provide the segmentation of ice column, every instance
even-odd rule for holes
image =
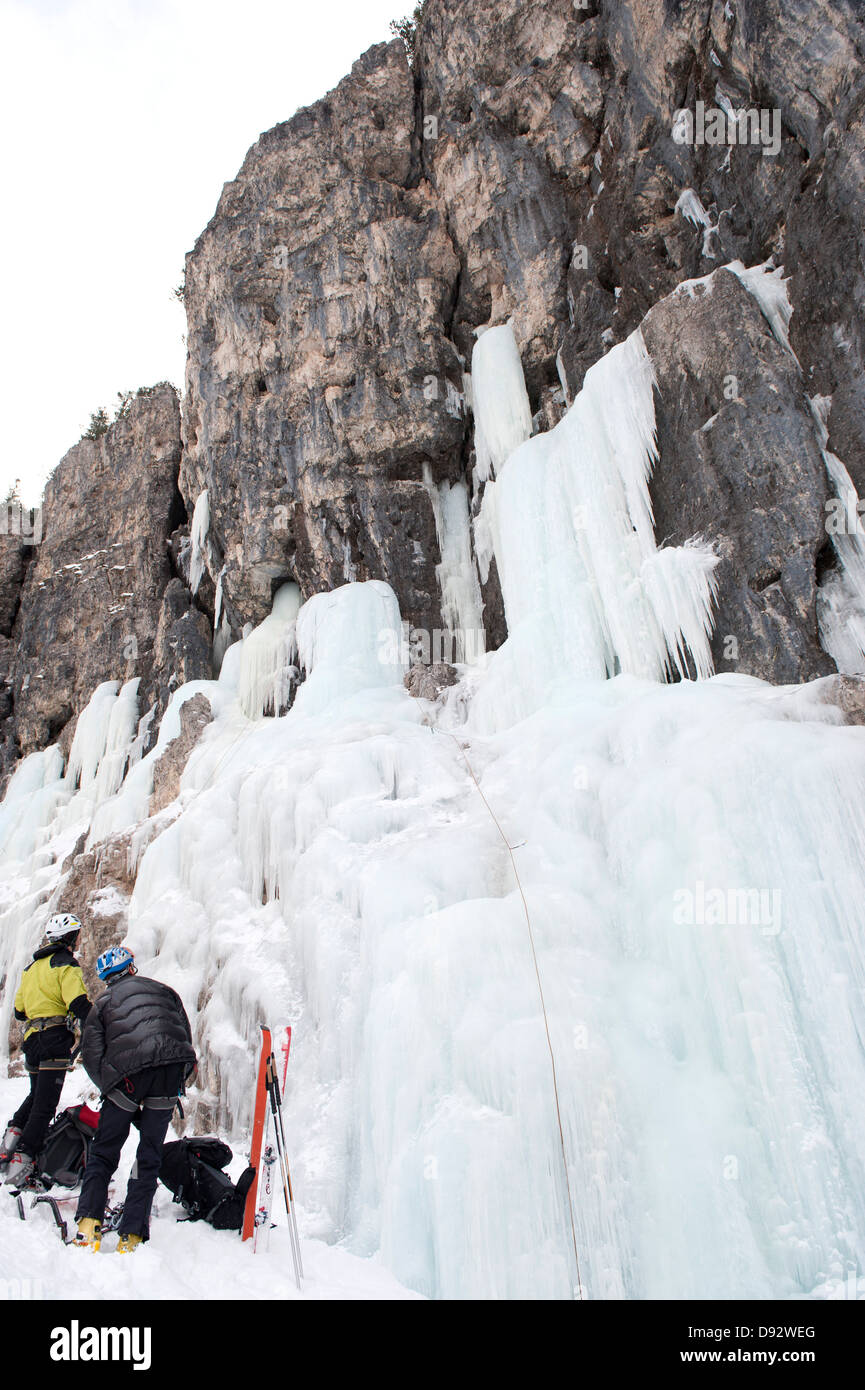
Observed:
[[[296,583],[285,583],[274,597],[271,614],[245,638],[242,646],[239,697],[242,710],[250,718],[256,719],[270,713],[278,714],[288,701],[292,674],[296,674],[295,660],[296,652],[295,626],[300,606],[300,591]]]
[[[504,325],[487,329],[478,339],[472,357],[472,389],[478,481],[485,481],[499,472],[509,455],[531,435],[532,419],[519,353],[510,321]]]

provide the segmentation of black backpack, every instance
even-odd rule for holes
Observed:
[[[44,1145],[38,1157],[37,1166],[38,1179],[47,1190],[56,1185],[75,1189],[81,1183],[91,1144],[96,1131],[94,1125],[81,1119],[80,1114],[86,1107],[79,1105],[70,1108],[61,1113],[49,1128]]]
[[[218,1230],[239,1230],[242,1226],[247,1193],[255,1177],[255,1169],[249,1166],[235,1185],[223,1170],[233,1156],[229,1146],[216,1137],[182,1139],[165,1145],[159,1176],[160,1180],[174,1194],[174,1201],[182,1205],[191,1220],[205,1220]]]

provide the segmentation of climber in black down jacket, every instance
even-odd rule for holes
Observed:
[[[90,1011],[82,1038],[81,1055],[86,1070],[103,1095],[99,1126],[90,1150],[76,1215],[79,1231],[74,1244],[98,1250],[108,1188],[133,1121],[141,1133],[135,1163],[129,1180],[121,1221],[119,1251],[128,1253],[149,1236],[150,1211],[157,1183],[165,1137],[175,1104],[196,1064],[189,1021],[179,996],[167,985],[136,974],[133,955],[123,946],[106,951],[97,962],[97,972],[109,986]]]

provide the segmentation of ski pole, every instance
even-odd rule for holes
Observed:
[[[301,1289],[302,1263],[299,1238],[293,1207],[293,1197],[285,1150],[284,1135],[280,1106],[280,1094],[273,1053],[268,1062],[267,1084],[274,1121],[274,1133],[282,1178],[284,1199],[288,1221],[297,1286]]]
[[[277,1112],[277,1116],[281,1145],[285,1163],[286,1179],[290,1201],[290,1216],[301,1274],[303,1276],[303,1270],[300,1253],[300,1242],[296,1219],[295,1208],[287,1150],[285,1139],[281,1108]]]
[[[285,1032],[285,1039],[281,1049],[284,1059],[283,1066],[282,1087],[276,1086],[277,1112],[283,1149],[285,1157],[286,1177],[291,1207],[290,1219],[293,1227],[293,1234],[298,1254],[298,1260],[300,1260],[300,1242],[294,1210],[294,1200],[287,1154],[282,1116],[282,1093],[285,1087],[292,1036],[292,1026],[287,1026]],[[276,1085],[276,1074],[274,1068],[274,1081]],[[303,1273],[301,1262],[301,1274]]]
[[[275,1067],[275,1059],[271,1055],[268,1079],[268,1087],[274,1122],[274,1131],[282,1178],[284,1199],[287,1214],[297,1286],[300,1290],[300,1279],[302,1272],[299,1237],[293,1207],[293,1196],[285,1151],[284,1132],[281,1122],[280,1097],[279,1087]]]

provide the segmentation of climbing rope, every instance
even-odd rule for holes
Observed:
[[[538,988],[551,1067],[556,1114],[565,1182],[579,1298],[582,1302],[584,1296],[579,1257],[574,1206],[569,1174],[563,1128],[555,1058],[529,909],[510,842],[484,793],[476,776],[463,746],[451,731],[435,729],[431,724],[434,732],[444,732],[453,740],[459,750],[474,784],[507,849],[524,912]]]

